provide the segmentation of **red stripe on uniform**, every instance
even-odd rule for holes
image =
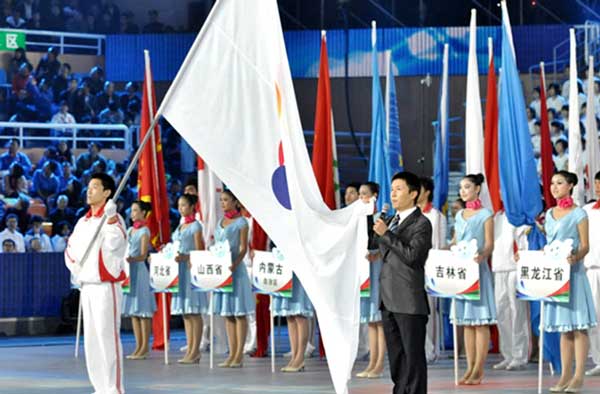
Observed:
[[[118,393],[122,394],[121,385],[121,367],[120,363],[119,340],[119,334],[116,323],[117,317],[117,305],[116,300],[115,287],[114,283],[111,283],[111,287],[113,300],[113,324],[114,330],[115,348],[117,371],[116,369],[117,376],[117,380],[116,384]]]

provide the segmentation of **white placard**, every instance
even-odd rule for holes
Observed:
[[[219,242],[210,247],[208,251],[193,251],[190,253],[191,271],[191,282],[194,289],[202,291],[232,291],[232,273],[230,269],[232,263],[231,252],[229,243],[226,239],[224,242]]]
[[[171,253],[152,253],[150,256],[150,287],[156,292],[178,292],[178,276],[179,264],[174,259],[175,256]]]
[[[277,248],[273,248],[271,252],[255,251],[252,266],[252,270],[253,286],[256,291],[260,293],[277,295],[291,297],[293,272],[289,264],[285,260],[284,256]]]

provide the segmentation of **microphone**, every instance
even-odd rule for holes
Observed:
[[[380,213],[380,217],[378,217],[386,223],[389,218],[387,214],[390,209],[390,205],[388,203],[384,203],[382,207],[382,209]]]

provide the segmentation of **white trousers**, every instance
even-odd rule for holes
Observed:
[[[426,334],[425,347],[426,357],[429,361],[437,359],[439,355],[439,323],[437,314],[438,312],[436,308],[436,298],[428,295],[427,297],[430,309],[430,313],[427,324],[426,329]]]
[[[81,299],[84,328],[84,344],[86,363],[89,378],[95,390],[95,394],[121,394],[125,393],[123,386],[123,359],[120,332],[122,296],[121,285],[113,283],[103,283],[99,284],[84,284],[81,289]]]
[[[499,336],[500,351],[505,360],[521,364],[526,364],[528,360],[529,348],[529,321],[527,311],[527,302],[516,299],[516,287],[517,275],[516,271],[511,271],[507,272],[494,272],[494,288]]]
[[[600,268],[587,269],[587,275],[591,290],[594,302],[596,315],[597,319],[600,319]],[[592,359],[595,365],[600,365],[600,330],[597,326],[589,330],[590,346],[590,351]]]

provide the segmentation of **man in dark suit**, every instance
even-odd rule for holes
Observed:
[[[388,223],[380,218],[372,227],[378,236],[380,251],[383,257],[383,266],[380,278],[381,304],[382,315],[390,365],[391,376],[394,383],[393,394],[425,394],[427,390],[427,367],[425,350],[426,327],[429,310],[424,284],[424,268],[428,253],[431,248],[432,230],[431,224],[416,205],[420,189],[419,177],[409,172],[400,172],[393,177],[391,188],[391,201],[396,214]]]

